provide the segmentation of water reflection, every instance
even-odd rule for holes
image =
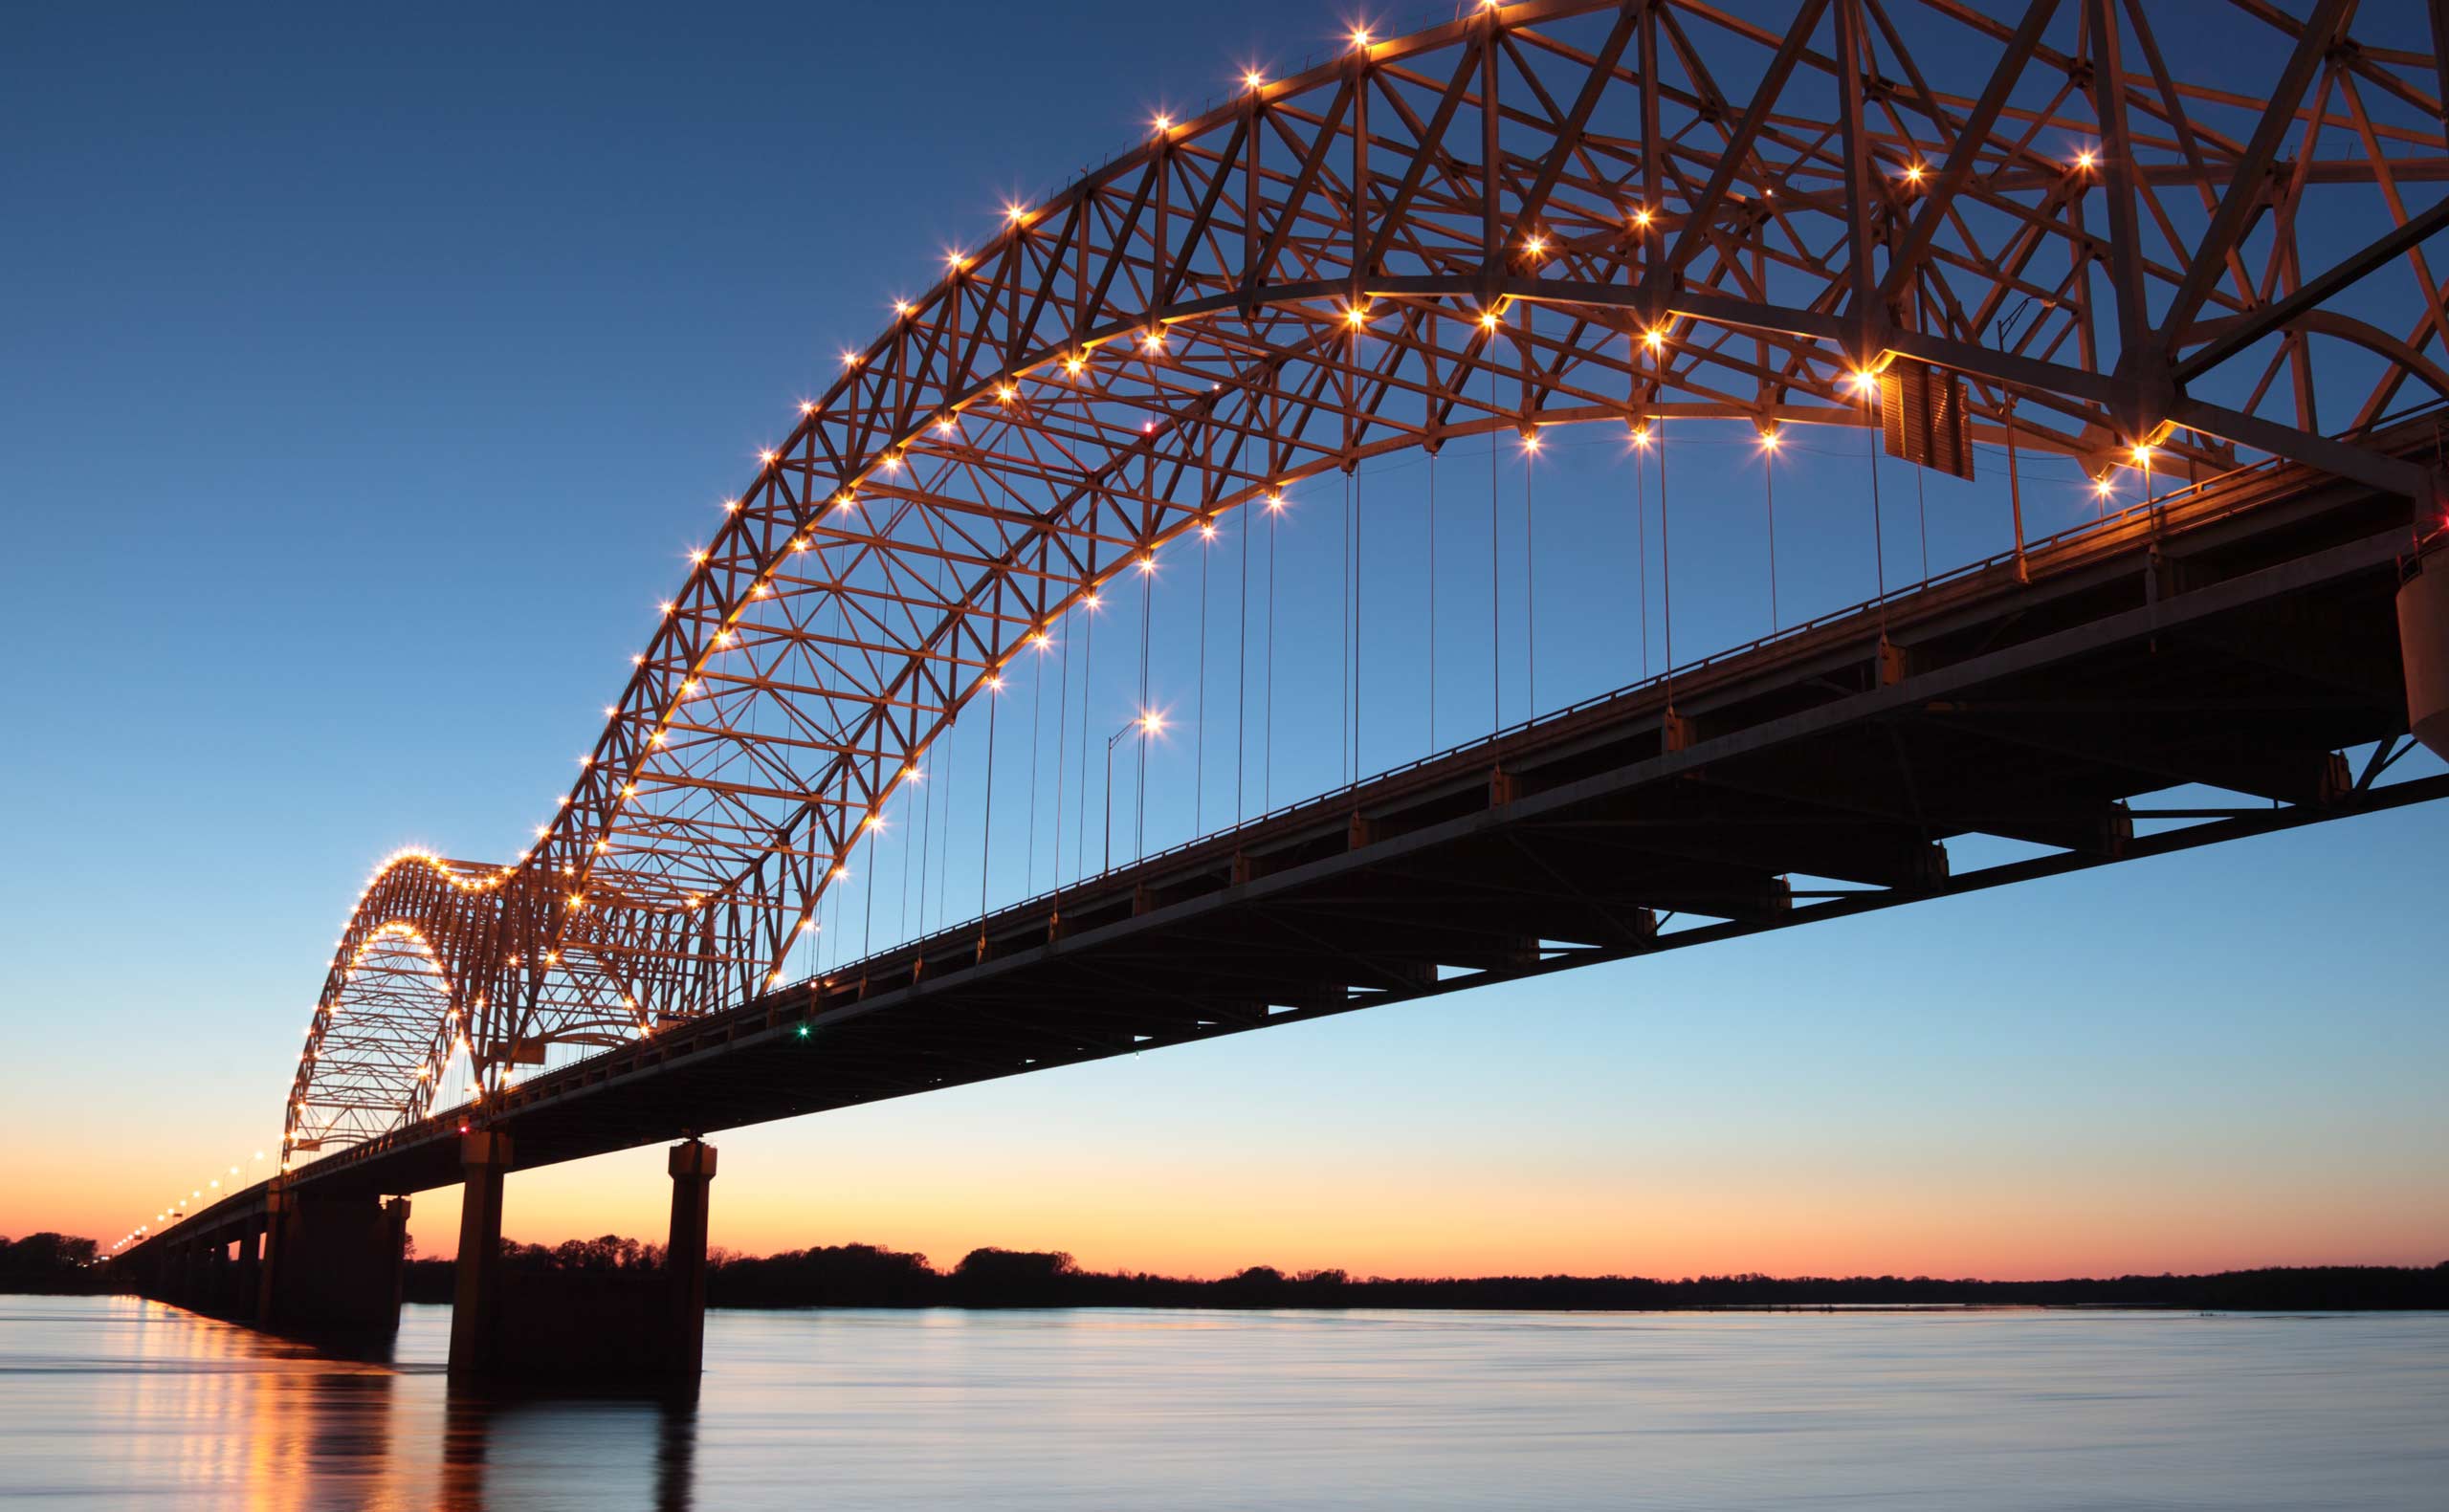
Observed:
[[[696,1403],[451,1393],[443,1373],[448,1309],[408,1307],[391,1362],[344,1359],[135,1300],[0,1298],[0,1502],[257,1509],[803,1508],[817,1495],[829,1506],[1190,1507],[1768,1506],[2029,1509],[2073,1505],[2387,1508],[2438,1504],[2449,1462],[2449,1314],[2306,1317],[2029,1313],[1771,1316],[1134,1312],[718,1313],[710,1318],[706,1388]]]
[[[143,1501],[180,1507],[446,1509],[639,1506],[689,1509],[697,1419],[694,1403],[636,1398],[563,1400],[450,1391],[442,1371],[448,1312],[409,1308],[397,1351],[361,1348],[353,1358],[135,1299],[0,1298],[0,1501],[26,1496],[83,1506]]]

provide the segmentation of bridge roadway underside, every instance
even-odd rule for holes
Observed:
[[[2337,753],[2401,734],[2407,718],[2392,598],[2410,534],[2406,502],[2287,470],[2251,474],[2150,518],[2121,520],[1968,576],[1759,646],[1664,683],[1648,684],[1229,832],[531,1080],[478,1120],[510,1134],[521,1168],[1737,936],[2389,808],[2449,792],[2438,776],[2377,785]],[[461,1179],[454,1113],[315,1162],[289,1179],[298,1187],[403,1194]],[[2126,800],[2186,783],[2225,790],[2163,811]],[[1959,844],[1991,863],[1952,871],[1945,845],[1955,836],[2000,837],[2022,844]]]

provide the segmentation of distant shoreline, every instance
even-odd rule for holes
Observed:
[[[2168,1275],[2009,1282],[1919,1277],[1782,1278],[1743,1274],[1669,1280],[1630,1277],[1354,1278],[1338,1269],[1288,1273],[1261,1265],[1215,1280],[1083,1271],[1067,1253],[978,1249],[941,1272],[922,1255],[853,1243],[759,1257],[716,1255],[706,1282],[709,1306],[752,1308],[841,1307],[1154,1307],[1220,1310],[1306,1309],[1790,1312],[2027,1307],[2245,1311],[2380,1311],[2449,1309],[2449,1263],[2426,1267],[2352,1266],[2271,1267],[2191,1276]],[[552,1247],[506,1244],[506,1262],[514,1268],[559,1274],[583,1286],[586,1275],[654,1267],[661,1260],[655,1246],[608,1236]],[[411,1301],[449,1301],[452,1261],[415,1260],[408,1267],[406,1295]]]
[[[1068,1253],[981,1248],[942,1271],[922,1255],[866,1244],[843,1244],[752,1257],[717,1252],[709,1258],[707,1305],[727,1308],[954,1308],[1146,1307],[1151,1308],[1594,1312],[1802,1312],[2109,1308],[2181,1311],[2328,1312],[2449,1310],[2449,1265],[2264,1267],[2209,1274],[2014,1281],[1920,1277],[1778,1277],[1744,1274],[1671,1279],[1630,1277],[1356,1278],[1339,1269],[1284,1272],[1262,1264],[1218,1280],[1083,1270]],[[91,1240],[37,1233],[0,1243],[0,1294],[80,1294],[111,1289]],[[512,1270],[554,1275],[571,1287],[661,1267],[661,1246],[612,1235],[551,1247],[505,1242],[505,1264]],[[454,1261],[411,1258],[404,1266],[404,1300],[425,1304],[452,1300]]]

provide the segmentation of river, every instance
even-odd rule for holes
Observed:
[[[0,1502],[179,1508],[774,1508],[902,1506],[1062,1508],[1433,1507],[1847,1508],[2438,1508],[2449,1506],[2449,1314],[2315,1316],[2025,1311],[1705,1314],[719,1311],[709,1314],[704,1389],[694,1408],[623,1400],[483,1403],[446,1392],[447,1307],[408,1306],[391,1364],[340,1362],[238,1328],[133,1299],[0,1297]]]

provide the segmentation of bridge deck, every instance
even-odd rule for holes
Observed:
[[[2297,469],[2264,467],[2034,548],[2021,575],[2008,559],[1727,655],[1359,784],[532,1080],[488,1109],[525,1167],[1666,950],[2394,806],[2449,793],[2449,778],[2373,785],[2334,753],[2402,734],[2405,708],[2391,597],[2408,537],[2407,503]],[[405,1193],[456,1180],[454,1112],[314,1162],[294,1181]],[[1944,843],[1970,834],[2024,842],[2022,858],[1952,873]],[[2126,807],[2129,799],[2193,782],[2245,796],[2164,814]]]

